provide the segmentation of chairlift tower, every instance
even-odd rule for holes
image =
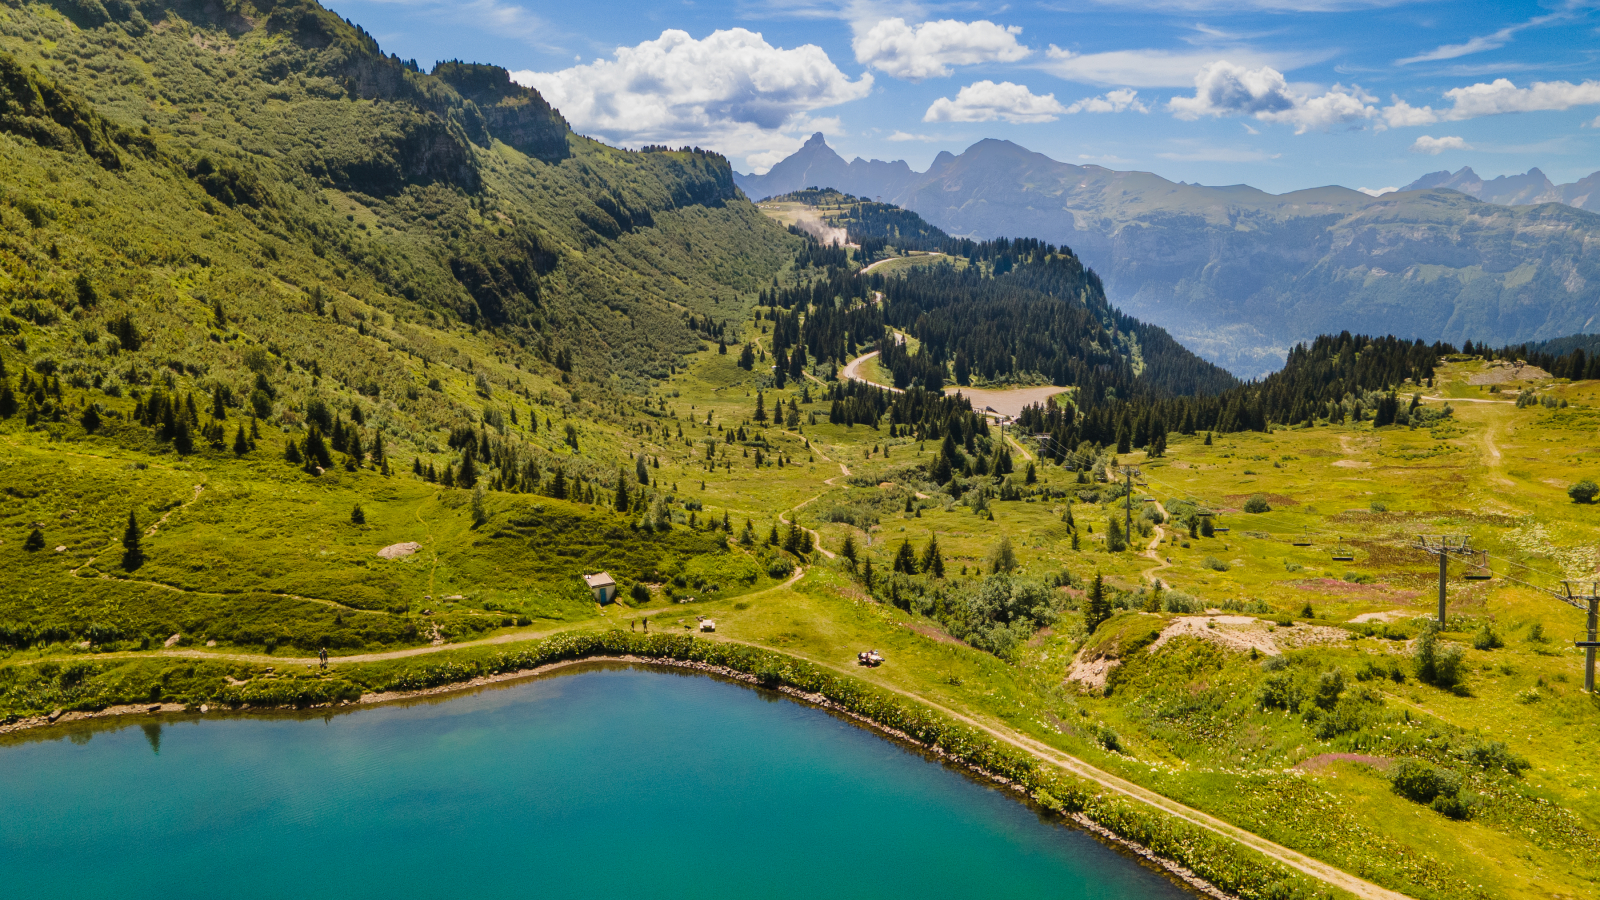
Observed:
[[[1597,618],[1600,618],[1600,582],[1584,583],[1564,580],[1565,599],[1570,605],[1578,606],[1581,600],[1587,607],[1587,630],[1586,640],[1575,642],[1575,646],[1585,649],[1585,691],[1594,694],[1596,650],[1600,643],[1597,639]]]
[[[1438,625],[1443,628],[1447,620],[1447,597],[1446,592],[1447,564],[1452,555],[1471,556],[1470,539],[1467,535],[1420,535],[1418,539],[1418,548],[1424,552],[1437,556],[1439,563],[1438,617]]]

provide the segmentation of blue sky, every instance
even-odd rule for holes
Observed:
[[[957,152],[985,136],[1008,139],[1062,161],[1152,171],[1175,180],[1215,184],[1247,183],[1275,192],[1329,184],[1374,188],[1402,186],[1425,172],[1471,165],[1485,179],[1538,166],[1557,184],[1600,170],[1600,0],[1537,3],[1409,2],[1398,0],[1061,0],[1012,4],[711,0],[527,2],[520,0],[334,0],[328,5],[374,34],[386,50],[424,66],[452,58],[502,65],[546,95],[580,131],[618,145],[694,144],[726,153],[740,171],[763,171],[819,129],[845,158],[907,159],[920,172],[941,149]]]

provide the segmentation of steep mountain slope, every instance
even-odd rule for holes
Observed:
[[[1453,173],[1443,170],[1425,175],[1400,190],[1407,191],[1435,188],[1446,188],[1459,191],[1486,202],[1504,205],[1559,203],[1600,213],[1600,171],[1570,184],[1554,185],[1539,168],[1533,168],[1523,175],[1499,176],[1486,182],[1468,166]]]
[[[1563,205],[1499,207],[1444,188],[1394,193],[1375,199],[1356,191],[1332,186],[1274,196],[1247,186],[1209,187],[1171,182],[1153,174],[1065,164],[1006,141],[984,140],[957,156],[943,153],[899,195],[865,182],[866,168],[846,168],[854,193],[884,196],[953,234],[977,237],[1026,236],[1069,246],[1104,279],[1109,300],[1133,316],[1165,327],[1188,346],[1239,375],[1255,376],[1276,368],[1294,343],[1351,328],[1431,341],[1510,343],[1544,339],[1583,330],[1600,311],[1600,270],[1590,249],[1600,237],[1600,216]]]
[[[535,92],[513,85],[503,69],[447,63],[432,77],[383,55],[371,38],[311,2],[246,6],[119,4],[120,21],[75,3],[0,7],[0,53],[6,54],[6,91],[22,113],[6,117],[0,130],[29,140],[55,132],[34,123],[69,115],[44,109],[61,90],[74,91],[128,147],[97,154],[102,176],[62,178],[69,163],[28,154],[4,184],[9,203],[36,206],[43,220],[26,239],[41,251],[56,243],[60,272],[35,274],[47,281],[81,269],[121,300],[214,297],[236,304],[284,301],[271,293],[343,292],[417,320],[492,327],[549,362],[573,359],[628,379],[665,372],[678,354],[699,346],[685,315],[739,317],[741,293],[751,292],[779,266],[793,244],[738,198],[726,160],[700,153],[623,153],[575,136]],[[134,250],[153,241],[189,254],[152,253],[172,270],[164,286]],[[236,260],[262,286],[224,288],[212,279],[234,277]],[[83,187],[103,194],[100,203],[68,209],[67,195]],[[83,237],[69,248],[51,233],[59,228]],[[203,265],[205,258],[231,255],[226,264]]]

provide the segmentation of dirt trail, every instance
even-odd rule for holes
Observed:
[[[1155,581],[1161,583],[1156,573],[1171,567],[1170,561],[1160,553],[1160,546],[1167,536],[1163,525],[1156,525],[1153,538],[1143,551],[1142,555],[1157,562],[1157,566],[1142,573]],[[1152,500],[1153,504],[1161,514],[1164,521],[1169,518],[1166,510],[1159,500]]]
[[[868,379],[862,375],[860,369],[868,361],[878,356],[878,351],[872,351],[849,362],[839,374],[842,378],[872,385],[894,393],[904,393],[901,389],[879,384]]]
[[[1085,761],[997,723],[989,723],[956,711],[912,692],[872,679],[876,687],[898,694],[984,732],[998,740],[1032,754],[1070,773],[1198,826],[1232,839],[1272,859],[1366,900],[1410,900],[1406,895],[1387,889],[1181,803],[1096,767]],[[860,677],[861,673],[790,650],[786,651],[814,663],[849,676]],[[716,640],[759,646],[752,643],[717,635]]]

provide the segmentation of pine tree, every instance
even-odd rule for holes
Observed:
[[[944,578],[944,568],[941,552],[937,540],[936,534],[931,534],[929,541],[924,551],[921,562],[921,570],[937,578]]]
[[[567,481],[566,477],[561,467],[557,466],[555,470],[548,489],[548,494],[551,498],[558,499],[566,499],[568,494]]]
[[[177,424],[173,441],[176,451],[181,455],[188,455],[193,453],[195,449],[193,435],[190,428],[190,424],[187,418],[180,418]]]
[[[753,420],[759,424],[765,424],[767,420],[767,416],[764,407],[764,400],[763,393],[758,390]]]
[[[292,464],[298,465],[303,462],[303,458],[299,448],[294,440],[291,439],[286,441],[285,454],[285,459]]]
[[[619,468],[617,483],[614,500],[614,509],[619,513],[627,513],[630,506],[630,497],[624,471]]]
[[[1094,580],[1088,592],[1084,609],[1084,622],[1086,630],[1091,634],[1104,622],[1111,616],[1110,604],[1107,598],[1103,581],[1103,576],[1097,572]]]
[[[780,546],[780,537],[776,521],[771,524],[771,529],[766,543],[770,546]]]
[[[852,535],[847,533],[842,544],[839,555],[850,562],[853,566],[856,560],[857,550]]]
[[[237,429],[235,438],[233,444],[233,450],[237,456],[242,456],[249,452],[250,446],[246,433],[242,424]]]
[[[358,502],[353,508],[351,514],[351,523],[355,525],[362,525],[366,524],[366,519],[364,511],[361,505]]]
[[[41,530],[36,527],[30,533],[26,539],[23,547],[25,551],[34,552],[41,550],[45,547],[45,538]]]
[[[138,525],[134,512],[130,511],[122,540],[124,551],[122,562],[123,569],[131,571],[138,568],[143,562],[145,558],[142,546],[142,533]]]
[[[636,478],[641,487],[648,486],[650,482],[649,471],[643,453],[636,458]]]
[[[18,411],[19,405],[9,381],[0,381],[0,418],[10,419]]]
[[[465,450],[460,468],[455,480],[459,487],[469,489],[475,487],[479,478],[477,467],[475,447],[469,443]]]
[[[916,575],[918,570],[915,552],[912,548],[908,538],[902,542],[894,562],[894,572],[910,575]]]
[[[93,434],[100,428],[101,421],[96,404],[91,403],[84,410],[80,418],[80,422],[86,433]]]

